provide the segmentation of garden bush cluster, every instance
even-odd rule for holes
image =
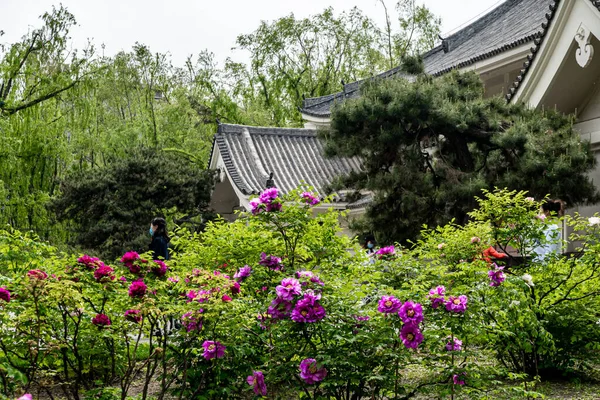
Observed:
[[[422,239],[409,250],[388,245],[369,259],[353,242],[339,234],[338,215],[334,211],[313,215],[313,207],[321,201],[313,192],[298,190],[284,196],[273,187],[252,202],[252,210],[233,223],[212,222],[203,234],[176,231],[172,261],[152,261],[144,254],[129,252],[110,265],[95,257],[62,255],[50,246],[18,232],[0,233],[0,383],[7,400],[28,393],[73,399],[179,398],[190,399],[267,397],[320,399],[409,398],[421,393],[427,396],[460,398],[535,397],[535,378],[546,374],[582,373],[599,361],[600,339],[598,292],[600,273],[600,218],[567,217],[567,223],[575,232],[572,239],[584,244],[574,256],[535,258],[534,247],[545,240],[544,230],[549,222],[537,217],[540,203],[522,193],[499,191],[485,194],[467,226],[449,225],[423,231]]]

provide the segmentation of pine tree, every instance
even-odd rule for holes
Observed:
[[[392,80],[373,80],[364,84],[361,97],[341,103],[333,110],[330,129],[323,132],[328,155],[359,156],[363,162],[363,171],[341,179],[337,186],[374,191],[375,197],[359,227],[363,232],[374,232],[381,242],[415,240],[424,224],[435,226],[453,220],[463,224],[476,204],[474,199],[484,189],[502,188],[526,190],[534,197],[541,198],[547,195],[564,200],[568,206],[598,201],[598,193],[587,174],[596,164],[588,142],[583,142],[573,127],[574,118],[551,110],[533,110],[521,104],[508,104],[501,98],[485,98],[483,85],[477,74],[453,72],[439,78],[421,75],[413,83],[401,78]]]

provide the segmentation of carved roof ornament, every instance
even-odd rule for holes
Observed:
[[[590,65],[594,54],[594,49],[591,43],[592,33],[585,25],[581,24],[574,38],[577,43],[578,43],[579,47],[576,51],[576,59],[578,64],[583,68],[585,68]]]

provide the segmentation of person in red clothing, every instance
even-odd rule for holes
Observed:
[[[503,259],[508,257],[508,255],[507,254],[498,252],[493,246],[490,246],[490,247],[484,250],[483,253],[483,260],[484,260],[489,264],[493,263],[492,257],[496,259]]]

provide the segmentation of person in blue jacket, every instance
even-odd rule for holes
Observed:
[[[152,220],[150,226],[149,233],[152,238],[149,248],[153,254],[153,260],[158,260],[160,259],[165,260],[169,260],[169,254],[168,245],[170,238],[167,231],[166,222],[164,218],[157,217]]]

